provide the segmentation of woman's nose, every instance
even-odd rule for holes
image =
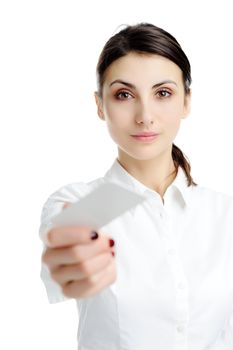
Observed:
[[[142,102],[140,102],[137,109],[135,119],[137,124],[142,123],[146,125],[149,125],[154,122],[154,119],[152,111],[148,103]]]

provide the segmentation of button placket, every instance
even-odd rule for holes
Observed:
[[[161,241],[165,249],[165,254],[167,254],[167,259],[173,276],[175,292],[175,297],[176,303],[175,307],[176,311],[175,316],[176,322],[175,320],[174,326],[176,329],[176,339],[175,350],[187,350],[187,329],[189,318],[188,292],[188,288],[184,271],[180,257],[179,257],[175,239],[176,237],[172,231],[171,220],[169,214],[169,205],[161,207],[157,200],[157,210],[158,212],[155,218],[157,226],[159,222]]]
[[[162,235],[162,239],[166,248],[167,256],[168,260],[174,280],[175,286],[175,296],[176,304],[175,308],[176,310],[175,317],[176,321],[174,325],[176,329],[176,342],[175,349],[183,350],[187,350],[187,329],[189,318],[188,290],[188,287],[182,264],[180,257],[179,257],[174,235],[172,235],[171,228],[169,230],[170,234],[166,235]],[[162,226],[164,227],[169,224],[169,220]]]

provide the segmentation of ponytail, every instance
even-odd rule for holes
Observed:
[[[188,160],[188,159],[178,147],[173,143],[172,152],[172,156],[176,170],[177,173],[178,171],[178,167],[181,166],[181,167],[184,171],[185,172],[188,183],[188,186],[194,185],[192,186],[197,186],[197,185],[193,180],[191,174],[191,166]]]

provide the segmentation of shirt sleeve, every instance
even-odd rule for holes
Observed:
[[[232,307],[231,314],[229,318],[230,319],[227,319],[223,328],[219,334],[217,338],[212,346],[208,347],[208,350],[229,350],[233,349],[233,305]]]
[[[76,201],[87,193],[87,184],[83,182],[78,183],[70,184],[60,188],[60,189],[53,193],[51,195],[47,200],[44,205],[42,209],[40,220],[39,236],[42,241],[43,247],[43,251],[46,249],[47,243],[46,237],[49,230],[53,226],[51,222],[52,217],[56,216],[63,208],[64,203],[67,202],[71,203]],[[47,266],[41,260],[41,266],[40,277],[44,284],[46,290],[49,303],[55,303],[67,300],[70,298],[65,297],[59,284],[54,281],[51,277],[50,272]]]
[[[233,302],[222,328],[219,333],[212,346],[209,347],[205,350],[233,350]],[[233,219],[233,198],[232,196],[228,196],[227,201],[228,199],[227,206],[227,210],[225,211],[227,214],[226,218],[227,226],[229,229],[229,245],[232,249],[229,254],[232,256],[233,251],[233,231],[232,233],[233,222],[232,217]],[[232,277],[233,275],[233,263],[231,263],[232,269]],[[232,259],[228,260],[232,262]]]

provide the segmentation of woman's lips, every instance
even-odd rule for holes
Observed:
[[[139,141],[144,142],[150,142],[156,139],[159,135],[160,134],[153,134],[155,135],[147,136],[142,136],[132,135],[133,138]]]

